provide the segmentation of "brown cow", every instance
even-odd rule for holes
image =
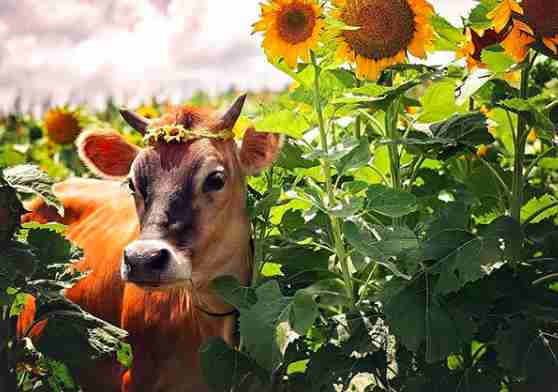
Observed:
[[[240,149],[230,137],[199,137],[203,134],[227,135],[235,124],[245,99],[242,95],[221,119],[214,119],[208,111],[190,107],[183,107],[151,122],[127,111],[121,112],[128,123],[142,133],[165,125],[186,130],[200,131],[196,139],[179,142],[158,141],[143,149],[130,145],[115,131],[84,132],[77,142],[81,158],[93,172],[109,180],[71,179],[56,185],[53,190],[63,203],[66,211],[62,221],[69,225],[68,238],[84,249],[85,258],[79,264],[80,269],[93,271],[66,293],[67,297],[92,313],[127,330],[135,353],[132,368],[124,372],[113,362],[102,364],[80,377],[86,391],[182,391],[207,391],[201,376],[198,351],[205,338],[219,336],[232,344],[235,318],[231,313],[232,308],[208,288],[211,280],[220,275],[234,275],[242,282],[248,282],[251,270],[250,225],[245,206],[245,176],[253,174],[271,164],[281,148],[278,135],[247,130]],[[53,213],[36,202],[27,219],[41,219]],[[130,189],[122,185],[126,178]]]

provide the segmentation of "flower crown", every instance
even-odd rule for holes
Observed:
[[[194,129],[188,129],[179,124],[174,124],[170,125],[166,125],[155,127],[148,127],[143,139],[146,144],[154,144],[158,142],[173,143],[183,143],[187,141],[201,138],[220,139],[226,140],[234,137],[233,131],[229,129],[217,132],[206,128]]]

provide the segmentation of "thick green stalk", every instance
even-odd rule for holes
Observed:
[[[392,143],[388,144],[388,152],[390,164],[391,184],[394,190],[402,190],[402,183],[400,173],[400,159],[399,146],[395,143],[399,138],[397,127],[398,120],[400,99],[398,98],[391,102],[386,112],[385,123],[385,129],[386,135]],[[393,225],[397,226],[401,225],[401,218],[393,218]]]
[[[343,240],[341,228],[339,220],[334,216],[330,214],[329,216],[331,224],[335,251],[341,267],[345,283],[348,298],[351,308],[354,304],[353,287],[352,277],[350,273],[347,254]],[[320,69],[317,64],[315,54],[311,51],[311,58],[315,73],[314,78],[314,106],[318,119],[318,123],[320,134],[321,147],[324,153],[328,154],[328,145],[326,132],[324,123],[323,110],[321,101],[319,77],[320,77]],[[330,165],[327,159],[321,159],[323,173],[326,180],[326,189],[329,207],[333,205],[335,198],[331,175]]]

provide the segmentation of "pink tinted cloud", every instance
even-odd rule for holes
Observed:
[[[266,62],[260,46],[261,37],[251,35],[251,25],[258,17],[260,0],[229,1],[225,0],[2,0],[0,11],[0,107],[10,105],[16,96],[21,95],[26,103],[38,103],[48,98],[60,103],[68,99],[94,101],[111,94],[121,101],[135,97],[147,97],[153,94],[178,98],[186,97],[196,89],[201,88],[214,92],[228,88],[232,84],[243,89],[268,87],[280,88],[289,81]],[[472,4],[472,0],[436,0],[432,3],[444,16],[450,16],[455,24]]]

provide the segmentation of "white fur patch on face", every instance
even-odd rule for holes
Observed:
[[[171,244],[164,240],[138,240],[129,244],[125,249],[120,268],[121,279],[125,282],[135,283],[140,286],[144,285],[149,286],[163,287],[171,285],[175,286],[181,283],[187,284],[191,278],[192,272],[192,264],[190,258],[182,252],[180,252]],[[154,267],[150,264],[150,254],[156,253],[162,250],[167,255],[164,266]]]

